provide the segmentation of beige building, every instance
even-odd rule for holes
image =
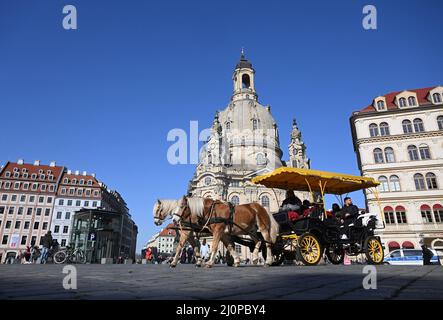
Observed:
[[[211,134],[201,154],[194,176],[190,182],[188,191],[191,195],[223,200],[238,204],[257,202],[271,212],[277,212],[286,195],[285,191],[252,184],[250,180],[257,175],[269,172],[279,167],[288,165],[293,167],[310,168],[310,162],[306,155],[306,148],[295,120],[293,122],[290,145],[288,146],[289,160],[287,164],[282,160],[283,152],[280,147],[278,127],[271,113],[271,106],[260,104],[255,85],[255,71],[242,52],[241,59],[237,64],[233,73],[233,93],[229,103],[223,111],[217,111],[211,129]],[[237,246],[235,250],[242,253],[242,259],[250,258],[249,248]],[[300,199],[308,199],[308,193],[298,192]],[[220,252],[224,254],[224,249],[221,245]]]
[[[409,248],[418,248],[420,239],[424,238],[425,243],[437,249],[443,248],[443,86],[395,92],[375,97],[370,105],[352,115],[350,119],[354,145],[361,174],[377,179],[381,184],[379,188],[381,201],[381,206],[386,224],[386,228],[381,235],[386,248],[392,250],[400,247]],[[374,194],[366,193],[367,206],[370,212],[380,212]]]

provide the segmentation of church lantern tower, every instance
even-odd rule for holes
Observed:
[[[242,48],[240,60],[237,64],[232,77],[234,89],[234,92],[231,99],[233,101],[244,99],[249,99],[257,101],[258,96],[257,95],[255,89],[254,79],[255,71],[252,67],[252,65],[245,57],[244,51]]]

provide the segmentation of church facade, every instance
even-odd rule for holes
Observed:
[[[285,191],[252,184],[250,180],[255,176],[267,173],[281,166],[288,166],[304,168],[310,168],[310,161],[306,155],[306,148],[295,120],[293,122],[290,143],[288,147],[289,157],[287,163],[282,160],[283,153],[280,147],[278,127],[271,113],[270,106],[263,105],[259,102],[257,93],[255,89],[255,71],[242,52],[240,60],[237,64],[232,76],[233,86],[233,93],[229,103],[224,110],[216,112],[212,125],[210,137],[202,149],[195,173],[189,184],[188,192],[191,196],[206,197],[228,201],[234,204],[241,204],[253,202],[258,202],[271,212],[276,212],[286,195]],[[302,199],[308,199],[308,194],[301,192],[295,193]]]

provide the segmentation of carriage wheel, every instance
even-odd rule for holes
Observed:
[[[337,265],[343,263],[345,252],[342,246],[340,245],[328,245],[328,247],[326,249],[326,255],[328,259],[332,264],[336,264]]]
[[[321,252],[322,252],[320,243],[316,236],[311,233],[305,233],[299,238],[297,251],[300,258],[305,265],[317,265],[320,260],[322,255]]]
[[[382,264],[384,259],[384,252],[383,247],[380,241],[377,237],[373,236],[369,236],[365,241],[364,245],[365,253],[367,259],[369,264]]]

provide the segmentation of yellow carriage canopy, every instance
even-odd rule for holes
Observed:
[[[267,174],[257,176],[252,179],[252,182],[256,184],[260,184],[270,188],[276,188],[288,190],[303,191],[320,192],[323,194],[333,194],[340,195],[359,190],[378,186],[379,182],[372,178],[338,173],[316,170],[296,168],[286,167],[281,167]]]

